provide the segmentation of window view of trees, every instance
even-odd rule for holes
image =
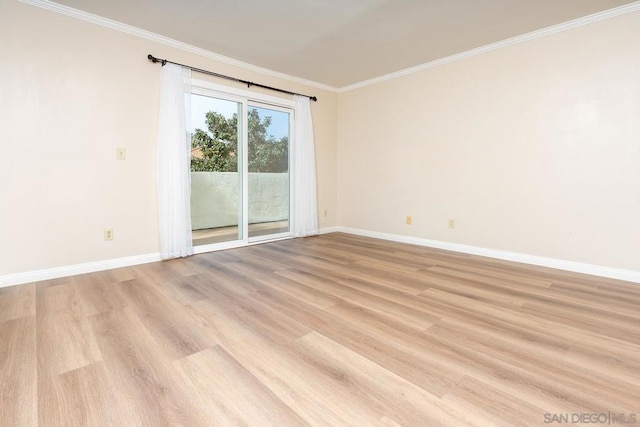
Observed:
[[[238,119],[236,114],[229,118],[210,110],[206,115],[206,130],[198,129],[193,133],[191,141],[191,171],[226,172],[237,172],[238,162],[238,140],[237,129]],[[267,133],[273,119],[267,115],[261,119],[258,112],[254,107],[248,110],[248,132],[249,158],[248,171],[263,173],[282,173],[288,171],[288,140],[286,136],[278,139]]]

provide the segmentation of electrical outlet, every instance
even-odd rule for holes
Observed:
[[[455,219],[449,219],[448,222],[448,227],[451,229],[455,229],[456,227],[456,223]]]
[[[413,221],[412,217],[411,215],[407,215],[406,218],[406,224],[408,225],[412,225]]]
[[[117,147],[116,152],[116,159],[121,160],[125,160],[126,158],[126,148],[124,147]]]
[[[112,228],[108,228],[110,229],[104,229],[104,240],[106,241],[115,239],[114,238],[114,232]]]

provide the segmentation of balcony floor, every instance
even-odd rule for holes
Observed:
[[[192,234],[194,246],[212,244],[238,240],[238,226],[230,226],[207,229],[193,230]],[[273,222],[249,224],[249,236],[252,237],[281,233],[289,231],[289,221],[275,221]]]

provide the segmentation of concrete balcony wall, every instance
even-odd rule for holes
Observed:
[[[240,186],[239,174],[231,172],[191,172],[191,178],[192,182],[191,205],[192,229],[196,230],[237,225],[238,221]],[[289,216],[289,173],[248,173],[249,199],[249,224],[287,220]]]

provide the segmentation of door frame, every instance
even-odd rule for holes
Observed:
[[[291,226],[293,206],[293,193],[294,165],[292,153],[295,145],[293,132],[295,117],[295,104],[292,100],[246,90],[238,88],[234,88],[202,80],[193,79],[191,93],[241,103],[243,112],[242,123],[242,141],[238,141],[238,147],[241,146],[242,160],[242,165],[239,165],[242,188],[242,219],[241,223],[242,239],[225,242],[194,246],[194,254],[234,248],[292,238]],[[272,108],[290,113],[289,134],[289,231],[275,234],[249,238],[248,227],[248,129],[247,121],[249,104],[253,104],[257,107]]]
[[[289,230],[290,231],[261,236],[250,237],[247,230],[248,243],[259,243],[287,238],[292,236],[291,228],[291,224],[293,208],[293,175],[292,171],[293,167],[292,157],[293,147],[294,111],[293,107],[285,107],[260,101],[248,100],[247,113],[249,108],[254,107],[273,110],[287,113],[290,115],[289,120],[289,133],[288,156],[289,193],[289,214],[288,216]],[[247,161],[247,182],[248,180],[248,159]],[[247,225],[248,223],[248,215],[247,217]],[[249,194],[247,190],[247,196]]]

